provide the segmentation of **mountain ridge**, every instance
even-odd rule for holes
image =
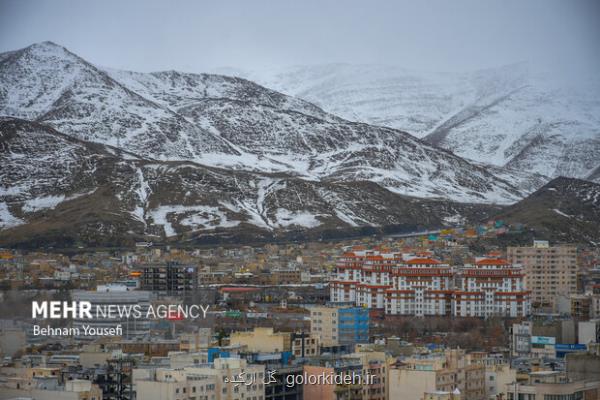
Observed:
[[[369,180],[402,195],[466,202],[499,203],[507,204],[522,198],[525,193],[513,183],[499,177],[482,167],[468,162],[450,152],[431,146],[402,131],[355,122],[350,122],[325,112],[313,104],[279,93],[243,79],[215,75],[172,72],[142,73],[110,70],[106,73],[59,46],[46,43],[21,49],[18,56],[3,57],[0,66],[0,114],[20,118],[33,118],[69,135],[118,147],[147,158],[159,160],[192,160],[204,165],[233,169],[291,173],[309,180],[344,181]],[[39,103],[39,93],[44,93],[43,101]],[[36,78],[30,78],[35,70]]]
[[[598,225],[600,218],[600,184],[580,179],[564,177],[557,177],[526,198],[515,204],[507,207],[494,217],[509,222],[516,222],[524,224],[535,232],[538,237],[560,242],[570,242],[591,244],[596,246],[600,245],[600,232]]]
[[[435,229],[448,226],[478,223],[491,218],[527,225],[531,230],[561,240],[600,242],[595,232],[599,196],[593,182],[549,178],[531,168],[531,154],[549,149],[545,157],[556,158],[562,138],[547,134],[546,129],[562,129],[564,123],[540,121],[521,140],[505,149],[515,161],[499,166],[478,161],[468,161],[456,155],[449,148],[438,148],[401,130],[336,117],[318,106],[242,78],[174,71],[140,73],[99,68],[54,43],[40,43],[24,49],[0,54],[0,246],[131,246],[137,240],[154,241],[160,243],[230,243],[230,242],[333,238],[356,234]],[[496,113],[498,88],[513,87],[515,97],[530,90],[505,70],[482,73],[475,78],[487,83],[468,93],[477,107],[467,110],[457,125],[472,123],[474,113]],[[451,112],[443,96],[427,100],[428,96],[444,85],[432,85],[425,91],[424,101],[432,101],[441,107],[438,111]],[[562,153],[560,161],[568,171],[582,171],[582,164],[571,158],[578,153]],[[594,165],[594,139],[590,134],[585,164]],[[586,178],[596,179],[600,166],[588,170]],[[454,126],[440,140],[452,138]],[[446,129],[432,124],[429,129]],[[541,188],[525,198],[533,189]]]
[[[582,83],[565,82],[551,73],[534,71],[525,62],[467,73],[416,72],[393,66],[339,64],[275,68],[258,72],[238,70],[237,73],[280,91],[314,102],[326,110],[347,118],[400,129],[447,149],[464,158],[502,168],[517,168],[549,177],[567,176],[585,179],[600,163],[600,81],[595,77],[581,77]]]
[[[185,161],[160,161],[143,159],[115,148],[70,137],[39,123],[4,117],[0,122],[0,163],[5,166],[0,173],[0,246],[19,246],[37,244],[48,246],[70,246],[80,243],[96,246],[131,244],[136,240],[204,242],[209,241],[234,241],[240,239],[272,240],[276,238],[336,236],[363,229],[422,229],[447,225],[457,220],[478,220],[500,209],[492,206],[417,199],[395,194],[372,182],[312,182],[281,173],[273,174],[221,169]],[[30,158],[45,162],[32,164]]]

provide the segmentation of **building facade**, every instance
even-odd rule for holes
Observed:
[[[531,292],[531,302],[536,308],[549,309],[555,311],[557,306],[555,300],[558,295],[567,295],[577,292],[577,274],[578,270],[577,257],[577,247],[570,245],[551,246],[545,241],[535,241],[533,247],[507,247],[507,256],[509,263],[522,266],[525,273],[525,285]]]
[[[287,332],[274,332],[273,328],[257,327],[251,331],[245,332],[233,332],[230,336],[230,345],[245,346],[248,351],[257,352],[275,353],[280,352],[291,352],[291,333]]]
[[[185,296],[194,292],[198,286],[198,278],[197,267],[192,265],[186,265],[173,262],[153,264],[145,264],[141,266],[141,289],[154,292],[160,295],[177,296]]]
[[[175,369],[173,368],[141,369],[134,370],[133,377],[139,399],[150,400],[161,400],[165,399],[182,400],[265,400],[265,369],[264,365],[248,364],[245,359],[233,358],[218,358],[212,363]]]
[[[477,258],[474,265],[469,265],[462,268],[458,271],[459,289],[453,292],[454,308],[454,315],[464,317],[489,317],[493,316],[508,317],[526,317],[530,312],[529,292],[525,288],[522,268],[514,267],[504,259],[493,257]]]
[[[553,371],[540,371],[530,373],[525,381],[509,383],[506,390],[508,400],[536,400],[540,399],[547,400],[587,400],[598,399],[600,386],[600,380],[569,380],[563,372]]]
[[[92,305],[92,319],[80,318],[74,318],[72,324],[73,328],[77,328],[79,333],[75,338],[79,340],[92,340],[97,339],[102,336],[85,334],[83,327],[86,325],[97,329],[110,328],[114,328],[119,325],[121,326],[123,339],[139,339],[148,336],[150,332],[150,321],[147,317],[147,314],[151,299],[151,293],[147,291],[129,291],[126,286],[116,285],[99,285],[96,291],[85,291],[79,290],[73,292],[73,300],[78,301],[89,301]],[[132,315],[128,317],[124,312],[121,316],[117,312],[107,313],[105,316],[99,313],[98,309],[102,309],[115,306],[118,307],[126,307],[139,306],[140,314],[139,318],[136,318]]]
[[[476,259],[475,265],[466,265],[460,268],[454,268],[433,258],[427,253],[415,255],[362,250],[346,252],[337,260],[335,277],[330,283],[331,302],[350,302],[360,307],[385,310],[386,315],[485,317],[495,316],[508,317],[523,317],[530,314],[529,292],[525,289],[524,274],[521,268],[516,267],[505,260],[492,256]]]
[[[365,308],[348,306],[321,306],[311,308],[311,336],[317,337],[323,347],[331,347],[349,345],[357,343],[366,343],[369,339],[369,310]]]
[[[389,368],[389,399],[421,400],[424,394],[439,391],[460,393],[463,400],[482,400],[486,398],[486,387],[485,383],[486,367],[478,363],[470,363],[463,350],[449,350],[442,354],[420,357],[414,357],[403,360],[402,364]]]

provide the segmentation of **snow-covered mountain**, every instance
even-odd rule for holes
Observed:
[[[183,241],[250,240],[295,237],[332,237],[354,229],[398,227],[402,229],[424,229],[446,225],[461,219],[478,220],[498,211],[500,207],[418,199],[397,195],[372,182],[339,182],[311,181],[281,173],[273,174],[214,168],[187,161],[164,161],[148,160],[107,145],[84,141],[61,133],[43,124],[12,118],[2,118],[0,125],[0,245],[35,245],[70,246],[79,243],[94,245],[116,245],[131,244],[136,240]]]
[[[527,65],[520,64],[469,73],[435,73],[417,72],[390,66],[333,64],[272,69],[258,72],[236,71],[232,72],[284,93],[302,98],[346,119],[403,130],[465,158],[503,168],[532,172],[550,177],[563,176],[586,178],[600,166],[600,81],[599,77],[579,80],[579,84],[568,83],[554,75],[530,71]]]
[[[197,152],[208,152],[212,151],[233,152],[231,148],[218,137],[200,128],[169,109],[139,95],[110,78],[107,74],[64,48],[49,42],[44,42],[13,52],[0,54],[0,115],[24,118],[46,123],[62,131],[82,139],[117,145],[148,155],[167,154],[175,158],[190,158]]]
[[[400,130],[347,121],[325,111],[306,101],[284,95],[244,79],[205,74],[188,74],[171,71],[148,74],[110,70],[94,66],[55,43],[45,42],[0,55],[0,115],[35,120],[74,138],[110,145],[135,154],[141,158],[168,161],[193,161],[207,166],[264,173],[281,173],[298,176],[305,180],[338,183],[372,181],[398,194],[466,202],[511,204],[525,194],[512,183],[477,165],[422,141]]]

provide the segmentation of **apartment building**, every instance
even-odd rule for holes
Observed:
[[[287,332],[274,332],[274,328],[269,328],[255,327],[252,331],[244,332],[233,332],[230,336],[230,345],[235,346],[245,346],[248,351],[255,352],[273,353],[284,352],[289,352],[292,350],[291,343],[291,333]]]
[[[492,400],[500,398],[506,398],[507,385],[516,381],[517,371],[511,368],[509,364],[505,363],[500,364],[486,365],[485,379],[486,385],[486,394],[488,399]]]
[[[213,332],[212,328],[198,328],[196,332],[190,333],[183,333],[179,335],[180,349],[181,351],[194,352],[207,349],[212,344],[213,340]]]
[[[320,338],[318,335],[301,332],[302,333],[292,333],[292,353],[296,358],[313,357],[320,355],[320,345],[321,347]]]
[[[283,285],[296,284],[301,283],[301,277],[302,271],[297,268],[275,268],[269,272],[269,279],[270,283],[277,285]]]
[[[600,394],[600,377],[593,380],[577,380],[575,381],[568,379],[564,372],[554,371],[539,371],[529,373],[525,381],[514,382],[507,384],[507,400],[535,400],[539,399],[548,400],[586,400],[597,399]]]
[[[460,268],[453,268],[433,258],[427,252],[418,255],[361,250],[348,252],[339,257],[336,266],[335,278],[330,283],[331,302],[351,302],[358,306],[385,310],[386,315],[489,317],[489,316],[520,317],[529,315],[530,310],[529,294],[525,287],[523,270],[496,256],[477,258],[474,265],[466,265]]]
[[[404,400],[421,400],[425,393],[431,393],[439,391],[450,393],[459,392],[463,400],[483,400],[486,396],[486,387],[485,382],[486,370],[484,365],[477,363],[469,363],[464,350],[449,350],[441,354],[410,358],[403,360],[402,364],[390,367],[388,373],[389,398],[400,398]]]
[[[578,343],[583,344],[589,345],[591,343],[600,343],[600,319],[593,319],[595,320],[584,321],[580,321],[578,325]]]
[[[362,365],[362,375],[363,379],[362,390],[362,400],[384,400],[388,398],[387,395],[388,390],[387,383],[387,360],[385,352],[367,351],[361,351],[342,356],[347,359],[358,359]]]
[[[303,365],[269,365],[268,371],[273,374],[271,382],[265,385],[265,400],[303,400],[304,396],[303,390],[304,386],[302,383],[296,384],[303,373]],[[289,384],[293,382],[295,384]]]
[[[557,305],[555,300],[558,295],[567,295],[577,292],[577,274],[578,270],[576,246],[566,245],[550,246],[547,241],[535,241],[532,247],[507,247],[507,256],[509,263],[522,266],[525,273],[525,285],[531,292],[531,301],[534,307],[556,311]]]
[[[231,358],[218,358],[212,363],[181,368],[135,369],[133,376],[138,398],[146,400],[260,400],[265,399],[265,365],[248,364],[245,359]]]
[[[450,315],[452,300],[452,278],[453,274],[449,266],[429,257],[415,257],[402,262],[394,271],[392,279],[392,287],[386,291],[386,313],[392,315],[413,315],[417,316],[436,315]]]
[[[311,335],[318,337],[323,347],[331,347],[356,344],[368,342],[369,338],[369,310],[365,308],[348,306],[320,306],[311,308],[311,322],[310,331]]]
[[[177,296],[184,296],[190,294],[196,290],[198,286],[198,276],[197,267],[193,265],[181,264],[177,262],[165,262],[167,263],[144,264],[140,267],[141,273],[140,281],[142,290],[152,291],[160,295]]]
[[[525,321],[521,323],[516,323],[512,325],[511,330],[511,355],[514,357],[528,357],[531,352],[531,340],[533,333],[533,323],[529,321]]]
[[[464,317],[488,317],[492,316],[511,317],[526,317],[530,312],[529,292],[525,289],[523,272],[521,268],[512,266],[509,262],[498,257],[481,257],[476,259],[474,265],[465,265],[458,271],[459,289],[453,292],[454,308],[454,315]]]
[[[592,287],[584,293],[571,294],[567,296],[563,295],[558,296],[556,300],[557,308],[556,312],[562,314],[569,314],[573,319],[582,320],[598,318],[600,317],[600,285],[595,285],[598,287]]]
[[[421,257],[396,253],[390,253],[366,250],[346,252],[339,257],[336,264],[336,272],[335,279],[330,282],[331,302],[352,302],[359,306],[378,309],[384,309],[386,313],[394,315],[450,315],[450,291],[452,273],[449,266],[429,257]]]
[[[461,400],[461,396],[460,391],[456,390],[453,392],[437,391],[429,393],[424,393],[423,397],[421,398],[424,400]]]
[[[217,399],[216,381],[217,377],[193,373],[184,369],[164,369],[148,370],[148,377],[135,380],[137,398],[151,400],[210,400]]]
[[[328,358],[316,359],[311,359],[309,363],[303,366],[303,375],[308,378],[303,387],[305,400],[317,399],[322,400],[363,400],[363,370],[361,359],[347,357],[332,359]],[[333,381],[332,377],[338,377],[338,382]],[[319,379],[322,377],[329,377],[329,379]],[[343,377],[348,377],[347,380],[339,378]]]
[[[592,303],[593,299],[592,296],[584,294],[571,294],[569,297],[570,309],[570,313],[571,317],[578,319],[587,319],[591,317],[592,313]]]
[[[48,400],[102,400],[103,396],[102,391],[99,386],[87,380],[82,380],[76,379],[67,381],[63,383],[57,383],[56,379],[40,378],[33,378],[26,382],[9,379],[4,382],[0,382],[0,399],[25,399]]]
[[[123,338],[128,339],[133,339],[142,338],[150,334],[150,321],[147,317],[147,312],[150,305],[151,297],[151,293],[147,291],[141,291],[129,290],[127,286],[123,285],[99,285],[95,291],[86,291],[78,290],[73,292],[72,296],[74,301],[89,301],[92,305],[92,319],[80,318],[73,319],[73,327],[78,328],[79,334],[74,337],[78,340],[84,340],[89,341],[98,339],[101,335],[86,335],[83,326],[86,325],[94,328],[100,330],[104,328],[113,328],[120,324],[122,328]],[[137,305],[139,306],[140,314],[139,318],[129,317],[125,315],[120,316],[117,312],[107,313],[105,316],[96,310],[115,306],[120,307],[131,307]]]

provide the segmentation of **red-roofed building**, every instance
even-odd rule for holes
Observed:
[[[377,251],[354,251],[343,254],[337,261],[337,278],[330,282],[331,302],[352,302],[359,306],[375,309],[385,310],[385,314],[398,315],[451,315],[451,286],[452,272],[448,265],[432,258],[432,254],[428,252],[415,257],[398,253],[385,253]]]
[[[527,316],[530,312],[529,293],[524,286],[524,275],[522,270],[513,266],[498,254],[491,254],[482,258],[477,258],[474,265],[468,265],[456,270],[434,258],[432,253],[426,252],[414,255],[366,250],[348,251],[338,258],[335,278],[330,283],[331,302],[350,302],[360,306],[384,311],[389,315],[488,317],[494,315],[509,317]],[[459,286],[455,287],[455,279],[458,278]]]
[[[400,264],[393,274],[393,289],[387,292],[386,314],[393,315],[438,316],[451,315],[452,281],[452,271],[450,266],[432,258],[432,253],[419,253],[416,257],[409,257]]]
[[[523,317],[530,314],[530,293],[525,289],[524,276],[522,269],[511,265],[507,260],[491,255],[486,257],[476,259],[474,265],[466,265],[458,271],[459,290],[455,291],[453,295],[454,315],[464,317],[489,317],[493,316],[512,317]]]

